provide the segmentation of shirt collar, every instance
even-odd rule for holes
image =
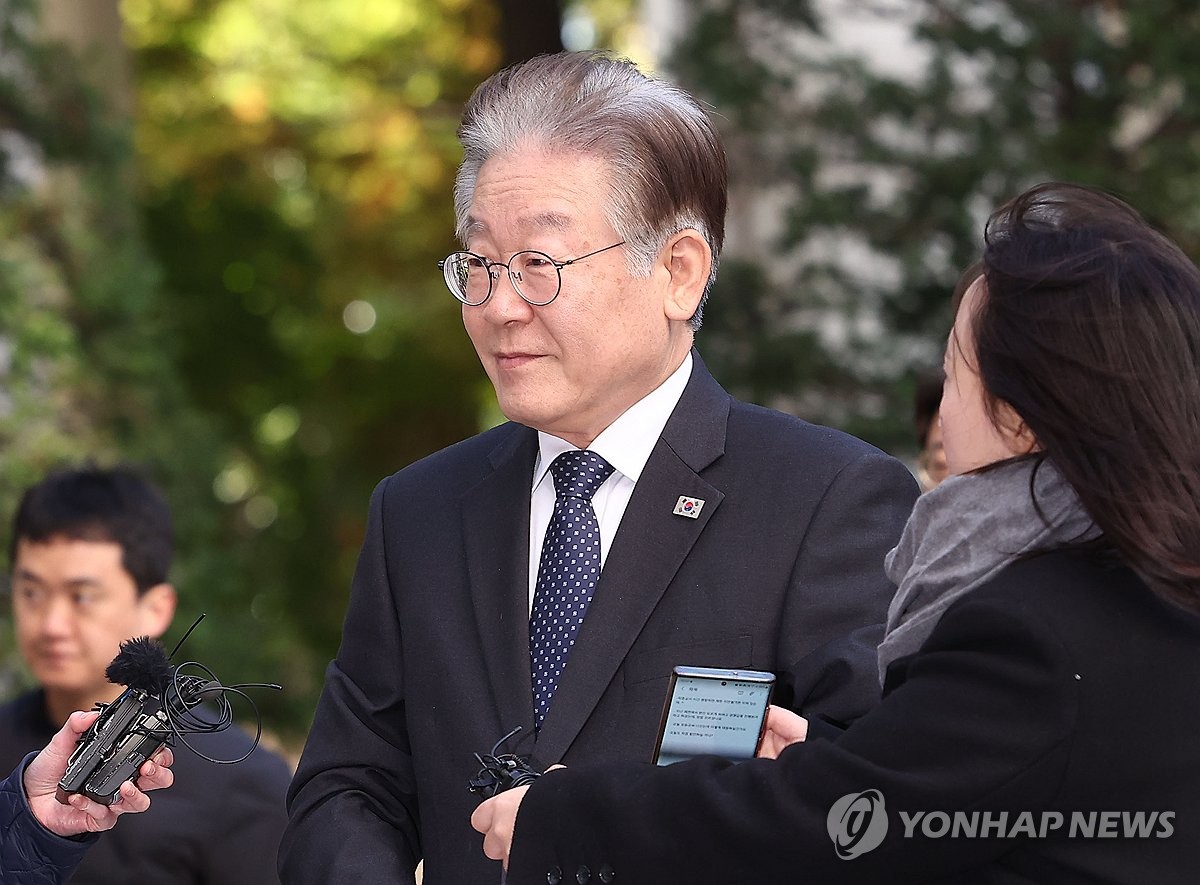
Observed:
[[[629,408],[596,437],[588,449],[604,458],[616,471],[636,483],[666,423],[679,401],[690,377],[693,361],[690,350],[680,366],[659,386]],[[539,455],[533,478],[533,489],[540,485],[556,456],[577,447],[557,437],[539,430]]]

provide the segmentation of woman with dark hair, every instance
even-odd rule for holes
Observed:
[[[993,214],[986,231],[982,275],[961,296],[947,347],[941,420],[951,477],[921,499],[886,567],[898,587],[879,654],[884,696],[880,706],[842,732],[773,707],[759,759],[734,765],[706,756],[660,769],[627,765],[559,770],[482,804],[474,817],[488,855],[508,862],[508,885],[557,881],[641,883],[928,882],[1193,882],[1200,870],[1200,388],[1200,272],[1177,247],[1116,198],[1078,186],[1049,184],[1030,189]]]

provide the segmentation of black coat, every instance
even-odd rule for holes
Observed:
[[[260,745],[245,761],[232,765],[218,765],[198,758],[183,746],[173,748],[175,783],[171,788],[151,794],[151,809],[141,814],[126,815],[89,851],[70,880],[71,885],[125,885],[136,881],[161,885],[267,885],[278,881],[275,870],[279,840],[286,822],[285,798],[290,779],[290,768],[282,758]],[[25,694],[0,708],[0,768],[7,770],[31,750],[42,748],[59,728],[47,720],[44,697],[40,690]],[[220,759],[238,758],[251,747],[251,737],[235,726],[217,734],[187,736],[190,743],[206,755]]]
[[[466,790],[479,765],[473,758],[518,724],[524,729],[508,749],[531,754],[537,764],[650,759],[672,666],[679,664],[765,669],[779,673],[781,694],[805,709],[843,719],[858,715],[879,699],[871,636],[846,639],[857,628],[882,622],[892,590],[882,570],[883,555],[896,541],[916,495],[915,483],[903,465],[859,440],[730,398],[695,358],[692,376],[636,484],[544,726],[534,741],[528,630],[529,509],[538,435],[529,428],[510,423],[437,453],[384,481],[376,491],[337,658],[331,667],[293,787],[291,819],[280,856],[285,883],[411,883],[416,862],[425,858],[424,885],[496,885],[501,869],[486,857],[468,819],[479,801]],[[673,514],[680,495],[705,500],[698,520]]]
[[[882,704],[834,740],[817,739],[787,748],[777,761],[755,760],[733,766],[702,758],[659,770],[638,766],[581,767],[550,773],[530,788],[518,814],[508,885],[572,881],[581,867],[625,885],[676,882],[692,885],[945,882],[996,883],[1194,883],[1200,871],[1200,620],[1162,601],[1127,569],[1107,566],[1095,555],[1059,552],[1019,562],[951,606],[919,652],[892,664]],[[850,859],[839,859],[831,835],[830,809],[840,798],[872,789],[889,822],[881,845]],[[973,838],[965,834],[989,820],[1003,838]],[[854,827],[842,823],[842,845],[852,846]],[[910,826],[917,811],[937,815]],[[945,826],[958,827],[958,836],[940,835]],[[872,811],[865,797],[857,807]]]

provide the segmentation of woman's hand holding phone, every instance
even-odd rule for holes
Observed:
[[[789,710],[770,704],[767,714],[765,730],[756,755],[759,758],[775,759],[787,746],[806,740],[808,728],[808,720]]]

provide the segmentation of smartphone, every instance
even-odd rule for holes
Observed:
[[[773,673],[762,671],[676,666],[673,671],[652,760],[656,765],[664,766],[699,755],[714,755],[733,761],[741,761],[754,756],[766,725],[766,715],[775,678]]]

